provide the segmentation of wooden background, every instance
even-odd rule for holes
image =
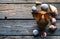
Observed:
[[[0,19],[4,19],[5,15],[7,17],[7,19],[15,18],[15,19],[21,19],[21,20],[0,20],[0,34],[7,35],[8,34],[8,35],[14,35],[15,33],[16,35],[22,34],[22,35],[25,34],[25,35],[31,35],[32,34],[32,31],[33,29],[36,29],[36,26],[37,24],[36,24],[36,21],[33,18],[32,14],[31,14],[31,7],[36,4],[12,4],[12,3],[24,3],[25,2],[26,3],[26,2],[35,2],[35,1],[41,1],[41,2],[60,2],[60,0],[0,0]],[[34,36],[0,36],[0,39],[42,39],[40,37],[37,37],[36,38]],[[60,20],[59,20],[60,19],[60,4],[52,4],[55,5],[58,8],[58,12],[59,13],[58,16],[56,17],[57,18],[57,27],[60,28]],[[46,39],[60,39],[60,36],[49,36]],[[6,3],[11,3],[11,4],[6,4]],[[5,4],[1,4],[1,3],[5,3]],[[16,34],[17,31],[18,33]],[[25,19],[27,19],[26,21]],[[31,19],[29,20],[29,19]],[[11,32],[13,32],[11,33]],[[19,32],[21,32],[19,33]],[[19,31],[20,30],[20,31]]]

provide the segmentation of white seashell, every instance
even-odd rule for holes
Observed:
[[[32,11],[34,11],[38,9],[34,6],[32,6]]]
[[[50,5],[50,7],[52,11],[53,12],[55,13],[53,14],[58,14],[58,11],[56,7],[52,5]]]
[[[56,26],[52,25],[50,26],[48,27],[50,28],[56,28]]]
[[[52,18],[52,23],[56,22],[56,19],[54,18]]]
[[[49,8],[48,4],[41,4],[41,6],[40,7],[45,10]]]
[[[38,35],[39,31],[35,29],[34,31],[33,29],[33,33],[34,35]]]

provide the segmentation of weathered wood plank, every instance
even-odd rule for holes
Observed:
[[[31,13],[31,7],[36,4],[0,4],[0,18],[5,18],[3,17],[7,16],[7,18],[31,18],[32,20],[33,17]],[[59,6],[60,4],[53,4],[58,8],[59,12],[58,11],[59,15],[58,14],[57,18],[60,18],[60,7]]]
[[[0,4],[0,18],[5,17],[3,16],[7,16],[9,18],[33,18],[31,14],[31,7],[35,4]]]
[[[36,2],[19,2],[17,3],[0,3],[1,4],[36,4]],[[47,4],[60,4],[60,2],[42,2],[42,4],[46,3]]]
[[[60,2],[60,0],[43,0],[45,1],[41,0],[0,0],[0,3],[13,3],[24,2],[33,2],[37,1],[44,2]]]
[[[1,36],[0,39],[42,39],[39,35],[39,37],[27,36]],[[60,36],[48,36],[44,39],[59,39],[60,37]]]
[[[33,20],[10,20],[6,21],[8,20],[3,21],[2,19],[2,21],[0,20],[1,25],[0,23],[1,27],[0,25],[0,35],[4,35],[2,34],[9,35],[27,35],[32,34],[32,30],[35,28],[33,27],[37,25],[36,24]],[[32,24],[31,25],[31,23],[32,23]],[[34,25],[34,23],[35,23],[35,24]],[[32,27],[32,25],[33,25],[33,26]]]
[[[13,29],[9,30],[3,30],[5,29],[1,30],[0,28],[0,36],[34,36],[32,32],[33,32],[33,31],[32,27],[29,31],[29,28],[28,31],[24,30],[11,30]],[[54,32],[56,33],[49,33],[47,29],[46,32],[47,30],[47,35],[50,36],[60,36],[60,29],[58,29]]]
[[[60,2],[60,0],[38,0],[36,1],[48,2]]]
[[[39,37],[27,36],[1,36],[0,39],[42,39],[39,35]],[[59,39],[60,37],[60,36],[48,36],[44,39]]]
[[[0,35],[22,35],[20,36],[25,35],[33,35],[32,31],[35,29],[37,29],[37,25],[35,21],[36,20],[0,20]],[[59,24],[60,20],[57,20],[57,27],[60,28],[60,22]],[[51,34],[53,35],[57,35],[57,31],[55,34]],[[59,29],[58,31],[58,36],[59,34]]]
[[[0,39],[34,39],[34,37],[32,36],[0,36]]]

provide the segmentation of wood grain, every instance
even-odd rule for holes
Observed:
[[[3,36],[1,37],[0,38],[1,39],[42,39],[40,36],[36,37],[32,36]],[[44,39],[59,39],[59,36],[48,36]]]
[[[7,16],[9,18],[32,18],[31,11],[31,7],[35,4],[0,4],[0,16],[1,18],[5,16]]]
[[[22,36],[23,34],[23,36],[27,35],[28,36],[32,36],[34,34],[32,33],[34,29],[37,29],[37,25],[35,20],[0,20],[0,35],[11,35],[9,36],[13,35],[11,36],[16,35]],[[59,29],[55,34],[51,34],[54,36],[55,35],[59,36],[60,34],[59,33]],[[60,28],[60,26],[58,25],[60,25],[59,21],[60,23],[60,20],[57,20],[57,27]],[[57,35],[57,33],[58,33],[58,34]]]
[[[60,0],[43,0],[45,1],[41,0],[0,0],[0,3],[14,3],[25,2],[33,2],[37,1],[44,2],[60,2]]]
[[[31,13],[32,12],[31,7],[36,4],[0,4],[0,18],[5,18],[3,17],[7,16],[7,18],[31,18],[32,20],[33,17]],[[59,6],[60,4],[53,4],[58,8],[58,11],[59,15],[58,13],[57,18],[60,18],[60,7]],[[40,7],[36,7],[39,9],[40,9]]]
[[[36,23],[35,20],[0,20],[0,28],[1,30],[0,30],[1,31],[0,34],[10,34],[11,35],[12,33],[16,34],[15,29],[18,32],[21,31],[20,34],[21,35],[21,32],[22,34],[30,34],[31,35],[33,29],[36,29],[36,26],[37,25]],[[22,18],[25,19],[26,17],[27,19],[31,18],[31,19],[33,19],[31,12],[31,7],[36,4],[0,4],[0,18],[4,18],[6,15],[8,18]],[[35,2],[35,1],[41,1],[41,2],[60,2],[60,0],[57,0],[57,1],[56,0],[0,0],[0,3],[23,3],[24,2],[26,3],[26,2]],[[33,37],[33,36],[0,36],[0,39],[42,39],[42,38],[40,38],[40,36],[39,37]],[[49,36],[46,39],[60,39],[60,36]],[[57,21],[57,27],[60,28],[60,21],[59,20]],[[58,9],[58,11],[60,8],[59,6],[60,4],[57,4],[55,6],[57,6]],[[57,18],[60,18],[60,14],[58,14]],[[26,32],[24,33],[24,32]],[[60,11],[59,12],[60,12]],[[10,32],[10,33],[9,32]],[[23,33],[22,32],[23,32]]]

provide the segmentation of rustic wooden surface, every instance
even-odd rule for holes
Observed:
[[[60,0],[0,0],[0,3],[13,3],[24,2],[33,2],[37,1],[46,2],[60,2]]]
[[[32,12],[31,9],[32,6],[36,4],[0,4],[0,18],[5,18],[3,17],[7,16],[7,18],[28,18],[26,19],[30,18],[33,19],[31,12]],[[60,4],[54,4],[58,9],[58,11],[59,15],[58,13],[57,18],[60,18],[60,12],[59,14],[60,10]],[[27,9],[27,7],[28,7],[28,8]]]
[[[1,21],[0,19],[0,35],[7,35],[14,36],[14,35],[18,36],[18,35],[22,36],[23,34],[23,36],[28,35],[26,36],[30,35],[33,35],[33,33],[32,33],[34,29],[37,29],[37,25],[35,21],[36,20],[5,20]],[[60,31],[59,33],[60,29],[59,29],[55,32],[56,33],[51,35],[56,36],[54,35],[59,36],[60,34],[59,35]],[[60,20],[57,20],[57,27],[60,28],[59,26],[60,24],[60,22],[59,24]],[[50,35],[50,34],[49,33],[49,35]]]
[[[21,33],[19,34],[30,34],[31,35],[32,34],[32,30],[35,29],[36,29],[37,26],[35,25],[37,25],[35,20],[0,20],[0,34],[14,34],[15,33],[16,35],[15,31],[14,33],[12,33],[8,31],[12,30],[12,32],[16,30],[18,33],[18,29]],[[7,18],[20,18],[18,19],[22,18],[25,19],[25,18],[29,19],[33,19],[33,17],[31,13],[31,7],[36,4],[0,4],[0,18],[5,18],[3,17],[7,16]],[[60,0],[0,0],[0,3],[16,3],[29,2],[41,1],[42,2],[60,2]],[[39,37],[29,36],[0,36],[0,39],[43,39]],[[49,36],[45,39],[60,39],[60,36]],[[59,14],[58,14],[57,18],[60,19],[60,4],[54,4],[58,9],[59,10]],[[60,28],[60,20],[57,20],[57,27]]]
[[[10,36],[13,35],[32,35],[33,33],[32,32],[34,28],[35,30],[37,26],[35,25],[37,25],[35,20],[0,20],[0,35],[11,35],[9,36],[4,36],[6,37],[2,36],[2,38],[4,38],[8,39],[9,37],[9,39],[13,38],[17,39],[21,38],[22,39],[26,39],[28,37],[26,36],[16,36],[18,37],[14,36]],[[33,38],[35,39],[39,38],[37,39],[42,39],[40,37],[36,37],[36,38],[33,36],[28,36],[29,39],[33,39]],[[60,20],[57,20],[57,27],[60,28],[59,26],[60,24],[60,22],[59,24]],[[50,38],[47,37],[46,39],[50,39],[51,37],[53,39],[53,37],[59,38],[55,36],[52,37],[51,35]],[[59,35],[59,32],[58,33]],[[56,32],[56,34],[57,34],[57,33]],[[22,38],[23,37],[25,38]],[[30,38],[30,37],[31,37],[32,38]]]

